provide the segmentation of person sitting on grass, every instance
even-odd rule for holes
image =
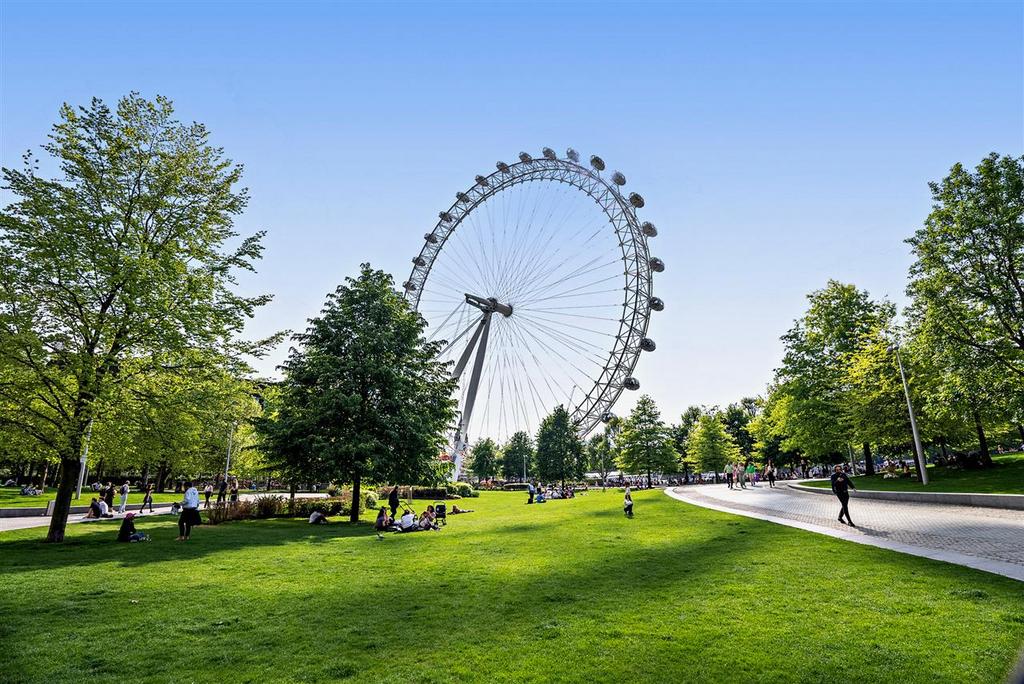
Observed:
[[[98,519],[102,517],[102,511],[97,498],[93,497],[89,506],[89,509],[85,517],[87,519]]]
[[[97,502],[100,513],[99,514],[99,518],[112,518],[113,514],[110,512],[110,508],[104,498],[100,498]]]
[[[629,486],[625,487],[624,500],[624,512],[626,516],[632,518],[633,516],[633,502]]]
[[[394,527],[394,521],[388,514],[387,506],[381,506],[375,521],[375,530],[379,539],[382,539],[382,532],[391,531]]]
[[[135,513],[127,513],[120,527],[117,538],[117,542],[129,543],[133,542],[148,541],[148,536],[137,531],[134,524]]]
[[[309,524],[327,524],[328,522],[327,517],[322,511],[314,510],[311,514],[309,518]]]
[[[411,509],[407,509],[400,519],[399,526],[400,531],[405,532],[413,531],[419,529],[416,520],[416,515]]]
[[[419,526],[425,530],[433,529],[435,530],[439,529],[435,522],[436,518],[436,514],[432,505],[428,505],[427,509],[422,513],[419,519]]]
[[[475,512],[472,510],[464,509],[460,508],[457,504],[453,504],[450,512],[452,515],[466,513],[470,513]]]

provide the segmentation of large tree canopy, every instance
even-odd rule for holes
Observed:
[[[653,472],[675,472],[678,468],[678,459],[669,430],[660,417],[660,413],[653,399],[647,394],[640,397],[627,419],[623,421],[622,428],[616,443],[620,465],[624,471],[631,473],[646,473],[648,486],[651,486],[651,476]]]
[[[200,123],[183,124],[174,119],[172,103],[163,97],[150,102],[133,93],[119,101],[114,111],[98,99],[78,110],[66,104],[44,150],[61,170],[58,178],[44,178],[30,154],[22,170],[3,168],[4,187],[17,198],[0,215],[0,400],[7,406],[0,420],[39,441],[60,458],[63,472],[47,539],[62,541],[86,426],[105,410],[118,385],[151,374],[188,373],[211,364],[239,366],[240,354],[266,348],[265,344],[241,344],[236,338],[244,323],[269,297],[241,297],[233,291],[235,271],[252,269],[262,250],[259,234],[234,242],[233,220],[247,205],[247,193],[236,187],[243,170],[209,142],[209,133]]]
[[[972,348],[1010,373],[1024,378],[1024,157],[1000,156],[994,153],[983,159],[973,173],[957,163],[943,182],[930,184],[934,206],[923,227],[909,240],[915,256],[908,293],[922,305],[936,311],[934,318],[945,334]]]
[[[564,487],[565,480],[574,480],[582,477],[585,471],[585,461],[583,445],[572,424],[568,412],[560,405],[542,421],[538,431],[535,456],[537,475],[545,482],[560,481]]]
[[[436,459],[446,445],[445,431],[454,422],[455,408],[452,394],[455,386],[447,364],[436,360],[443,342],[425,340],[423,319],[395,289],[392,277],[363,263],[359,277],[349,278],[329,296],[319,316],[310,320],[308,329],[296,337],[300,347],[292,349],[283,367],[285,378],[280,387],[280,403],[271,419],[259,424],[267,448],[289,472],[315,478],[326,477],[353,484],[353,501],[358,502],[361,481],[420,483],[436,478]],[[358,520],[358,509],[353,505],[352,521]]]

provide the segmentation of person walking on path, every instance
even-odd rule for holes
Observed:
[[[124,484],[120,488],[119,495],[120,493],[120,502],[118,512],[121,515],[125,514],[130,488],[130,483],[126,480]]]
[[[392,519],[395,519],[396,514],[400,504],[399,486],[396,484],[388,495],[388,505],[390,509]]]
[[[230,503],[233,505],[238,502],[238,482],[235,478],[232,482],[230,490]]]
[[[207,483],[204,489],[204,495],[205,499],[204,508],[210,508],[210,500],[214,491],[212,483]]]
[[[733,475],[734,481],[738,483],[741,489],[747,489],[744,480],[744,472],[742,467],[741,467],[738,462],[733,464]]]
[[[732,463],[725,466],[725,475],[728,487],[730,490],[733,489],[734,483],[734,476]]]
[[[626,486],[624,496],[624,513],[627,517],[632,518],[633,516],[633,502],[629,486]]]
[[[765,472],[770,488],[774,488],[776,475],[774,466],[770,461]]]
[[[746,478],[750,483],[752,487],[756,487],[756,467],[752,462],[748,462],[745,472]]]
[[[226,478],[220,480],[218,487],[218,493],[216,503],[219,504],[224,504],[226,500],[227,483]]]
[[[836,465],[833,473],[830,479],[832,492],[837,496],[841,504],[841,510],[838,519],[840,522],[844,522],[844,515],[846,519],[845,523],[852,527],[856,527],[852,521],[848,510],[849,492],[849,488],[856,489],[850,477],[842,470],[841,466]]]
[[[193,527],[202,523],[201,517],[199,513],[199,494],[197,490],[190,481],[186,483],[186,489],[178,522],[179,534],[178,541],[188,541]]]
[[[536,492],[536,488],[533,482],[531,480],[528,484],[528,499],[527,504],[533,504]]]
[[[148,504],[151,514],[153,511],[153,485],[149,483],[145,488],[143,500],[142,505],[139,510],[140,515]]]

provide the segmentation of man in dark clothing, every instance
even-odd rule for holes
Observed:
[[[115,491],[114,487],[111,482],[108,482],[103,494],[103,498],[106,503],[111,510],[113,507],[113,500]]]
[[[843,523],[844,515],[846,519],[845,523],[852,527],[857,527],[853,524],[848,510],[849,492],[849,488],[856,489],[850,477],[845,473],[839,465],[836,465],[833,473],[831,477],[831,487],[833,492],[837,497],[841,504],[841,509],[838,520]]]
[[[217,504],[224,504],[226,501],[227,483],[226,478],[221,478],[218,487]]]
[[[400,504],[398,485],[396,484],[389,494],[388,501],[392,519],[394,519]]]

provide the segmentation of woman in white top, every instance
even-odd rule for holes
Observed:
[[[199,512],[199,494],[197,489],[193,486],[192,482],[187,482],[182,508],[178,523],[179,531],[178,541],[187,541],[190,537],[192,527],[196,525],[203,524]]]

